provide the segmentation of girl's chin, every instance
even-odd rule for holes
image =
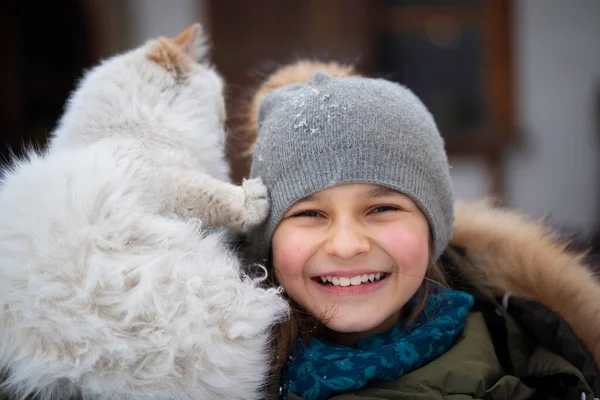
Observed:
[[[372,311],[370,315],[364,315],[364,311],[354,311],[350,310],[344,315],[337,315],[330,318],[325,325],[330,330],[335,334],[344,335],[357,335],[361,337],[365,337],[386,331],[392,328],[398,320],[400,315],[400,311],[390,310],[391,314],[383,317],[373,315]],[[363,318],[356,318],[361,316]]]
[[[377,321],[366,321],[354,322],[338,320],[330,320],[326,325],[330,331],[326,338],[333,343],[353,347],[358,341],[374,334],[384,332],[392,328],[397,318],[397,316],[392,323],[381,322]]]

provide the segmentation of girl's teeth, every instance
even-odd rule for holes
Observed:
[[[334,286],[339,286],[346,287],[351,285],[356,286],[365,283],[370,283],[375,282],[379,280],[386,275],[383,273],[378,273],[374,274],[367,274],[355,276],[350,278],[346,277],[340,277],[324,276],[318,277],[322,283],[330,283]]]

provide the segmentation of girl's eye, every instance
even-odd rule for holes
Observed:
[[[313,210],[312,210],[306,210],[295,213],[291,216],[294,217],[318,217],[322,215],[317,211]]]
[[[389,211],[399,211],[400,209],[399,207],[395,206],[385,205],[381,205],[383,206],[378,206],[372,209],[370,212],[375,214],[377,213],[381,213]]]

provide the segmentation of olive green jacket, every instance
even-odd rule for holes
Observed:
[[[495,349],[482,314],[474,311],[469,317],[462,338],[446,353],[427,365],[394,381],[388,382],[372,382],[362,389],[334,396],[333,399],[347,400],[354,399],[387,399],[391,400],[428,399],[476,399],[513,400],[543,398],[581,399],[581,393],[585,393],[588,398],[593,398],[592,391],[580,371],[561,357],[539,346],[535,347],[526,363],[520,367],[524,370],[521,378],[505,373],[495,353]],[[548,382],[549,387],[538,387],[534,384],[527,385],[529,381],[537,383],[536,378],[541,382]],[[549,384],[553,380],[568,383],[568,388],[559,388],[560,385]],[[514,325],[512,335],[519,341],[518,328]],[[289,400],[301,399],[295,395],[288,395]]]
[[[488,327],[484,310],[470,313],[464,330],[457,342],[449,351],[430,363],[394,381],[374,381],[359,390],[336,395],[332,399],[348,400],[387,399],[391,400],[426,399],[492,399],[496,400],[545,399],[594,399],[593,391],[582,372],[563,357],[547,349],[527,335],[508,313],[500,308],[496,308],[497,321],[503,321],[505,329],[504,342],[508,351],[500,356],[506,360],[501,361],[497,352],[503,350],[496,345]],[[290,393],[287,398],[291,400],[299,400],[298,396]],[[270,398],[278,398],[277,389],[273,389]],[[588,379],[593,380],[600,379],[596,376]],[[503,363],[511,365],[508,369]]]

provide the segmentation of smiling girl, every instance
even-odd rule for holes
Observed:
[[[421,101],[409,89],[385,80],[356,77],[338,77],[318,70],[308,82],[279,87],[265,96],[258,111],[258,138],[252,160],[251,177],[260,176],[268,187],[272,204],[269,219],[254,236],[256,253],[267,262],[273,285],[282,286],[293,308],[293,318],[275,329],[276,362],[274,367],[281,397],[289,399],[367,399],[492,398],[496,399],[563,398],[581,398],[594,393],[580,371],[561,357],[547,350],[542,355],[516,349],[530,369],[515,367],[509,347],[488,328],[503,312],[488,313],[491,299],[481,301],[479,292],[448,289],[444,272],[451,270],[449,242],[454,223],[454,201],[445,146],[433,118]],[[521,330],[507,322],[513,338]]]
[[[429,230],[427,220],[416,204],[408,197],[393,190],[370,184],[356,183],[341,185],[322,190],[295,203],[283,216],[274,234],[272,244],[275,275],[279,283],[285,287],[287,293],[312,315],[328,316],[328,327],[335,332],[344,333],[345,342],[352,341],[390,329],[399,319],[402,308],[411,299],[423,282],[429,261]]]

